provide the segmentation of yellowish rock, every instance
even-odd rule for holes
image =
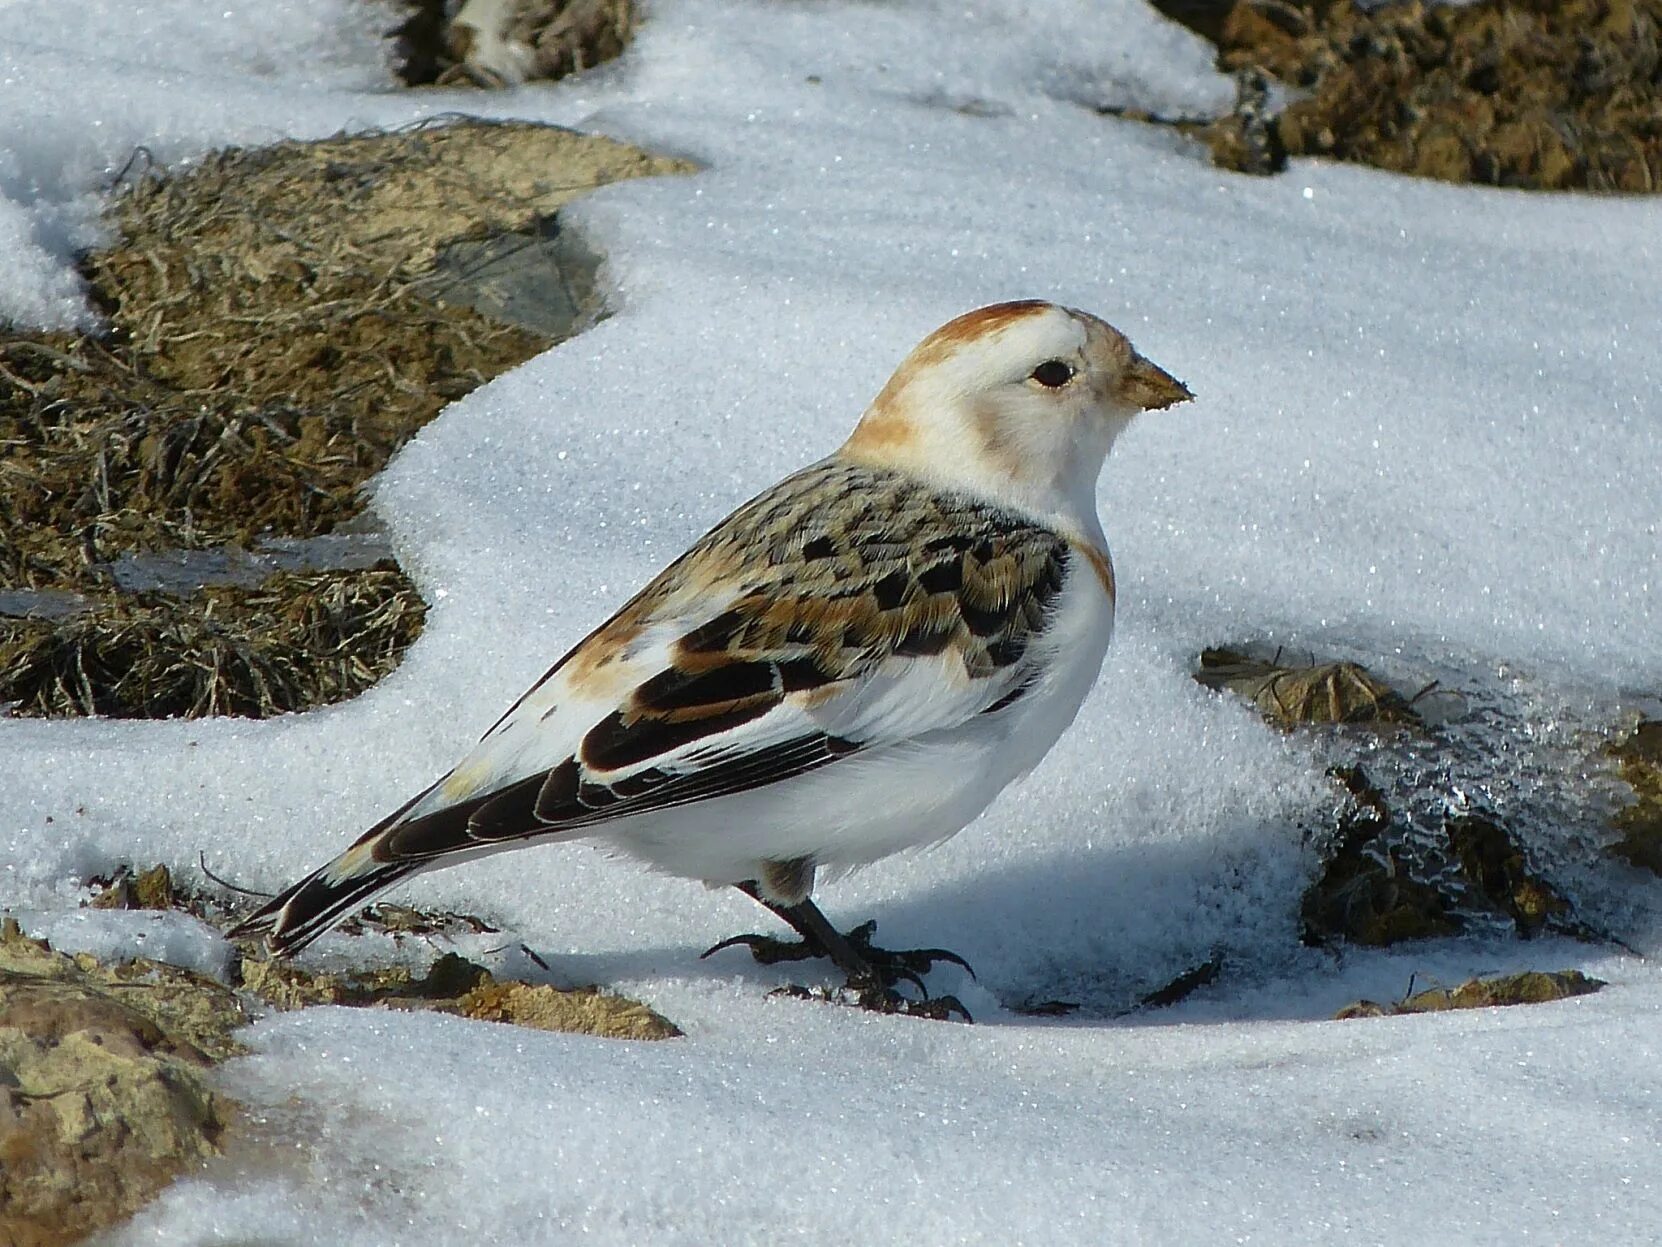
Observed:
[[[491,982],[475,988],[458,999],[455,1011],[468,1018],[516,1024],[549,1031],[587,1034],[616,1038],[650,1040],[678,1037],[683,1033],[666,1019],[643,1004],[591,988],[563,990],[544,985]]]
[[[130,1215],[181,1173],[217,1154],[235,1106],[211,1089],[204,1073],[213,1060],[239,1050],[229,1031],[246,1018],[230,991],[188,971],[143,961],[109,970],[86,958],[69,958],[24,935],[14,919],[0,924],[0,1243],[41,1247],[68,1244]]]
[[[442,1012],[478,1020],[516,1024],[539,1029],[625,1039],[661,1039],[679,1036],[683,1032],[644,1004],[590,987],[567,989],[497,979],[485,969],[453,953],[440,957],[424,976],[416,977],[404,966],[346,974],[314,973],[284,962],[245,958],[240,969],[243,987],[281,1010],[320,1004],[334,1004]]]

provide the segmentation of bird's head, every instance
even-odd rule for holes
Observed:
[[[956,318],[925,338],[900,365],[838,454],[848,459],[908,471],[943,486],[969,490],[1004,504],[1045,515],[1095,515],[1095,481],[1113,441],[1135,415],[1191,399],[1184,385],[1137,353],[1123,334],[1093,315],[1044,301],[993,304]]]

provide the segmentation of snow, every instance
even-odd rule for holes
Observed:
[[[1331,814],[1325,752],[1189,680],[1200,647],[1247,638],[1363,657],[1397,678],[1444,678],[1544,724],[1505,744],[1520,775],[1594,767],[1588,736],[1662,692],[1662,493],[1655,467],[1662,203],[1451,188],[1314,162],[1262,181],[1221,173],[1174,134],[1099,114],[1102,107],[1205,116],[1232,98],[1201,42],[1136,3],[655,3],[627,57],[577,82],[495,94],[395,90],[385,60],[389,11],[346,0],[127,5],[10,0],[0,23],[0,316],[43,326],[90,322],[70,260],[98,236],[97,196],[141,145],[164,163],[239,144],[467,111],[572,124],[699,160],[700,176],[606,187],[570,213],[606,260],[615,318],[458,401],[399,456],[376,488],[376,509],[432,604],[426,632],[397,673],[354,703],[264,723],[0,723],[0,903],[63,948],[142,952],[213,970],[225,950],[187,919],[79,913],[80,881],[121,861],[194,866],[268,888],[308,870],[450,763],[558,654],[736,502],[837,443],[911,343],[954,313],[1002,298],[1042,295],[1104,315],[1200,397],[1133,428],[1104,474],[1102,508],[1120,574],[1119,630],[1099,687],[1051,759],[954,841],[823,887],[819,900],[841,926],[876,916],[884,943],[952,947],[980,973],[934,972],[978,1017],[968,1029],[767,997],[768,988],[821,973],[699,950],[771,921],[751,904],[572,846],[530,850],[421,878],[393,899],[483,913],[505,929],[457,945],[497,968],[525,971],[524,941],[566,982],[596,981],[644,999],[687,1030],[686,1039],[641,1047],[428,1017],[313,1010],[260,1021],[224,1077],[264,1142],[173,1188],[116,1239],[127,1243],[932,1242],[1651,1242],[1662,1207],[1656,968],[1596,945],[1462,940],[1332,956],[1298,945],[1298,899],[1317,864],[1305,841]],[[1482,972],[1575,965],[1612,983],[1600,994],[1551,1006],[1337,1023],[1321,1021],[1346,1001]],[[1577,898],[1644,954],[1662,948],[1662,900],[1653,880],[1583,866]],[[1226,974],[1174,1009],[1125,1013],[1139,997],[1219,952]],[[331,936],[311,956],[322,962],[393,958],[390,942]],[[1032,1019],[1005,1006],[1061,998],[1088,1006],[1071,1020]],[[1590,853],[1597,809],[1563,837]],[[1527,810],[1536,789],[1496,796]]]

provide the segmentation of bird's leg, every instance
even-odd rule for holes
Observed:
[[[756,960],[765,964],[826,957],[845,973],[861,1007],[883,1012],[903,1012],[944,1019],[956,1014],[970,1021],[968,1011],[953,996],[931,998],[920,976],[941,960],[959,965],[974,977],[974,971],[963,958],[945,949],[884,950],[871,944],[876,924],[870,920],[845,934],[838,932],[809,898],[787,905],[767,898],[753,881],[735,885],[779,917],[802,937],[794,942],[756,934],[740,935],[721,942],[704,953],[704,958],[729,947],[747,946]],[[925,998],[919,1002],[905,999],[893,989],[901,980],[914,984]]]

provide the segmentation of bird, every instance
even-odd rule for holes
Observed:
[[[363,833],[349,848],[263,905],[229,932],[235,938],[262,937],[274,956],[293,955],[375,894],[419,872],[534,843],[591,838],[666,873],[744,891],[796,932],[796,943],[750,934],[717,945],[747,944],[759,961],[829,957],[865,1008],[969,1017],[954,997],[907,998],[897,990],[943,960],[968,964],[944,949],[885,951],[871,943],[874,922],[841,934],[813,903],[815,881],[953,836],[1046,755],[1075,717],[1103,664],[1114,624],[1115,575],[1097,505],[1097,481],[1111,447],[1135,416],[1192,399],[1189,388],[1147,359],[1112,324],[1079,309],[1033,299],[987,305],[954,318],[923,339],[900,364],[837,451],[771,486],[727,516],[551,667],[494,724],[454,768]]]

